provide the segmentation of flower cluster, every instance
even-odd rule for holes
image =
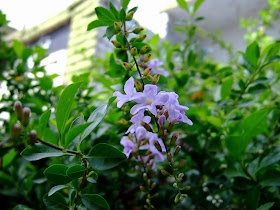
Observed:
[[[167,77],[169,76],[169,72],[165,70],[166,69],[159,67],[163,65],[163,62],[162,62],[157,59],[155,59],[150,61],[147,64],[148,68],[149,67],[153,69],[151,70],[150,74],[159,74],[164,76]]]
[[[160,161],[164,160],[164,156],[160,152],[167,152],[163,141],[157,134],[153,133],[153,129],[150,124],[152,116],[156,120],[159,128],[164,128],[166,122],[170,122],[168,127],[172,127],[176,123],[184,122],[192,126],[192,122],[185,114],[185,110],[188,110],[188,107],[179,105],[178,96],[175,92],[166,92],[162,91],[158,92],[158,87],[155,85],[145,84],[143,92],[137,92],[134,86],[134,78],[130,77],[126,82],[124,88],[125,95],[117,91],[113,94],[118,102],[117,105],[120,108],[125,103],[129,101],[137,102],[131,109],[130,114],[134,115],[131,119],[132,124],[125,133],[129,135],[122,138],[121,143],[124,147],[124,153],[128,156],[132,153],[138,150],[147,150]],[[145,115],[145,110],[149,115],[151,116]]]

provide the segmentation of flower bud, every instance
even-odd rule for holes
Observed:
[[[173,183],[173,187],[176,188],[178,187],[178,185],[175,181],[175,183]]]
[[[169,151],[167,154],[167,158],[170,163],[172,160],[172,155]]]
[[[138,53],[137,49],[138,48],[134,47],[130,50],[130,52],[132,56],[136,56]]]
[[[154,85],[157,84],[158,80],[159,82],[160,74],[156,74],[153,78],[152,82]]]
[[[125,62],[123,62],[123,65],[128,72],[131,68],[131,65],[129,63]]]
[[[184,177],[184,173],[180,173],[178,176],[178,178],[183,178]]]
[[[173,146],[175,145],[178,138],[178,132],[177,132],[173,133],[173,134],[171,138],[170,145]]]
[[[142,121],[141,124],[147,131],[152,132],[153,132],[153,131],[149,124],[146,123]]]
[[[150,81],[154,80],[153,79],[153,76],[149,75],[147,75],[147,79]]]
[[[145,189],[144,186],[140,185],[139,187],[142,192],[146,190]]]
[[[145,29],[142,27],[138,27],[136,28],[132,31],[132,32],[136,34],[138,34]]]
[[[135,168],[139,174],[141,174],[141,170],[140,166],[136,165]]]
[[[143,174],[143,178],[146,182],[148,180],[148,176],[147,173],[145,173]]]
[[[137,80],[136,79],[134,83],[136,88],[138,91],[143,91],[143,85]]]
[[[152,168],[154,164],[154,160],[152,160],[149,162],[148,169],[151,169]]]
[[[156,183],[154,181],[151,186],[151,189],[154,189],[156,187]]]
[[[153,68],[148,67],[150,68],[147,68],[145,69],[143,74],[144,76],[148,76],[150,73],[152,69]]]
[[[30,115],[31,111],[30,108],[26,107],[24,109],[23,107],[22,114],[22,118],[21,122],[24,127],[26,127],[29,123]]]
[[[164,127],[165,123],[166,123],[166,119],[164,115],[161,115],[158,120],[158,122],[159,126]]]
[[[133,11],[129,13],[128,13],[125,18],[125,20],[129,21],[133,19],[134,11]]]
[[[180,152],[181,148],[182,147],[178,145],[175,149],[174,154],[174,156],[178,154]]]
[[[13,125],[11,132],[11,139],[14,140],[18,139],[21,131],[21,125],[17,123]]]
[[[16,116],[18,120],[21,120],[22,116],[22,105],[20,101],[16,101],[14,104],[14,108]]]
[[[162,175],[166,176],[170,176],[170,175],[167,171],[162,169],[161,171]]]
[[[34,145],[37,139],[37,132],[34,130],[33,130],[28,134],[29,138],[29,143],[32,147]]]
[[[120,42],[116,41],[117,40],[112,40],[111,43],[117,48],[121,48],[122,47]]]
[[[162,149],[158,141],[156,141],[155,140],[154,145],[159,152],[162,152]]]
[[[144,54],[143,61],[144,63],[148,62],[150,59],[151,58],[151,54],[146,54],[145,56]]]
[[[174,201],[176,204],[179,202],[180,197],[181,197],[179,193],[178,193],[175,198]]]
[[[176,120],[174,120],[170,122],[168,126],[167,131],[168,133],[172,131],[170,130],[172,130],[174,125],[176,122]]]
[[[150,46],[147,45],[143,46],[140,50],[140,54],[145,54],[149,48],[149,47]]]
[[[114,22],[114,27],[115,31],[120,32],[121,30],[121,26],[118,22]]]
[[[140,35],[135,41],[137,42],[141,42],[148,36],[146,34],[144,34]]]

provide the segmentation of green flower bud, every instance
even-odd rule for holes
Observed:
[[[17,123],[15,124],[14,124],[11,130],[11,139],[14,140],[18,139],[21,131],[21,125]]]
[[[169,134],[173,128],[174,124],[176,123],[176,119],[172,121],[171,121],[168,126],[167,131]]]
[[[143,46],[140,50],[140,54],[144,54],[148,51],[149,47],[150,46],[147,45]]]
[[[175,145],[178,138],[178,132],[175,132],[172,136],[171,138],[170,145],[173,146]]]
[[[151,189],[154,189],[156,187],[156,183],[154,181],[151,186]]]
[[[129,13],[128,13],[125,18],[125,20],[129,21],[133,19],[134,11],[133,11]]]
[[[133,47],[130,51],[130,52],[132,56],[136,56],[138,53],[138,52],[137,48]]]
[[[112,40],[111,43],[117,48],[121,48],[122,47],[120,42],[116,41],[117,40]]]
[[[139,187],[142,192],[146,191],[145,190],[144,186],[140,185]]]
[[[150,68],[147,68],[145,69],[143,74],[144,76],[148,76],[150,73],[152,69],[153,68],[148,67]]]
[[[174,156],[178,154],[180,152],[181,148],[182,147],[178,145],[175,149],[174,154]]]
[[[184,173],[180,173],[178,176],[178,178],[183,178],[184,177]]]
[[[147,173],[145,173],[143,174],[143,178],[146,182],[148,180],[148,176]]]
[[[145,39],[147,35],[145,34],[143,34],[139,36],[136,40],[136,42],[141,42]]]
[[[143,91],[143,85],[137,80],[136,79],[134,83],[136,88],[138,91]]]
[[[170,163],[172,160],[172,155],[169,151],[169,153],[167,153],[167,158]]]
[[[142,121],[141,124],[147,131],[152,132],[153,132],[153,131],[149,124],[146,123]]]
[[[118,22],[114,22],[114,29],[118,32],[122,31],[121,30],[121,26]]]
[[[154,85],[157,84],[158,80],[159,82],[160,74],[156,74],[153,79],[152,82]]]
[[[153,76],[149,75],[147,75],[147,79],[150,81],[154,80],[153,79]]]
[[[16,116],[18,120],[21,120],[22,116],[22,105],[20,101],[16,101],[14,104],[14,108]]]
[[[123,65],[128,72],[131,68],[131,65],[129,63],[125,62],[123,62]]]
[[[142,27],[138,27],[136,28],[132,31],[134,34],[138,34],[145,29]]]
[[[167,171],[162,169],[161,172],[164,176],[170,176],[170,175]]]
[[[148,62],[151,57],[151,54],[146,54],[145,56],[144,54],[143,61],[144,63]]]
[[[159,152],[162,152],[162,149],[158,141],[156,141],[155,140],[154,145]]]
[[[179,202],[180,197],[181,197],[179,193],[178,193],[175,198],[174,201],[176,204]]]
[[[34,130],[33,130],[28,134],[29,138],[29,143],[32,147],[34,145],[37,139],[37,132]]]
[[[30,108],[26,107],[24,109],[23,107],[22,116],[21,124],[25,127],[27,127],[27,126],[29,123],[30,115],[31,111]]]

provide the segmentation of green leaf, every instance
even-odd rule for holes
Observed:
[[[227,98],[230,94],[232,86],[234,82],[234,81],[233,77],[229,77],[225,79],[222,84],[221,93],[221,99],[223,100]]]
[[[145,43],[139,42],[135,42],[137,43],[132,44],[132,47],[136,47],[138,50],[139,52],[142,47],[148,45]],[[147,54],[148,53],[152,50],[150,46],[149,49],[147,50]]]
[[[91,149],[88,155],[87,159],[92,167],[95,169],[93,170],[105,170],[110,169],[118,165],[124,160],[126,159],[126,155],[117,149],[107,144],[101,143],[99,144],[98,144]]]
[[[23,51],[25,48],[24,44],[17,40],[14,40],[13,45],[13,47],[16,53],[19,58],[22,58]]]
[[[69,209],[65,199],[60,193],[57,192],[53,194],[54,195],[49,196],[46,194],[43,198],[43,200],[48,209],[54,209],[52,210],[63,209]]]
[[[111,1],[110,0],[109,7],[111,12],[115,17],[118,21],[119,19],[119,13]]]
[[[128,60],[128,55],[126,50],[124,49],[115,48],[114,51],[117,58],[122,60],[123,62],[127,62]]]
[[[34,210],[24,205],[20,204],[16,205],[13,209],[14,210]]]
[[[258,169],[259,170],[266,167],[271,165],[279,161],[280,161],[280,147],[276,147],[274,151],[270,153],[261,160],[263,161],[261,161],[259,166]]]
[[[246,175],[241,166],[239,162],[237,162],[232,165],[228,166],[225,171],[225,177],[226,175],[228,179],[230,179],[236,177],[242,177],[247,179],[250,180],[250,178]]]
[[[77,82],[79,83],[74,83],[66,87],[62,93],[59,99],[56,111],[56,117],[57,127],[60,134],[62,134],[64,131],[65,125],[67,121],[71,110],[74,97],[77,91],[81,84],[81,82]]]
[[[257,67],[258,60],[260,55],[260,50],[257,42],[255,40],[254,42],[250,44],[247,48],[245,53],[245,57],[250,64],[255,67]]]
[[[268,202],[270,203],[266,203],[257,208],[257,210],[269,210],[274,204],[274,202]]]
[[[195,4],[194,2],[193,14],[191,15],[194,15],[198,9],[204,1],[205,0],[196,0]]]
[[[15,159],[18,153],[18,151],[16,151],[13,147],[9,152],[4,155],[2,161],[3,161],[3,165],[2,166],[4,169],[11,164],[14,159]]]
[[[51,89],[53,85],[53,83],[52,79],[48,76],[43,76],[45,77],[39,78],[40,84],[41,89],[47,91]]]
[[[77,165],[79,164],[75,165],[74,165],[68,168],[67,172],[66,170],[67,176],[68,176],[72,178],[72,179],[76,179],[81,177],[83,176],[85,171],[85,167],[84,167],[81,165]]]
[[[68,132],[67,133],[65,139],[65,144],[64,144],[66,148],[79,134],[80,134],[93,123],[90,122],[89,123],[81,124],[74,127]]]
[[[126,13],[124,9],[122,8],[120,11],[120,19],[123,23],[125,21]]]
[[[53,165],[52,165],[46,169],[45,168],[44,174],[47,179],[52,182],[56,184],[65,184],[69,183],[72,179],[69,177],[68,177],[66,172],[68,168],[66,165],[60,164],[55,164]]]
[[[46,128],[51,114],[51,110],[48,110],[42,114],[39,120],[39,128],[38,137],[41,138],[44,136],[45,128]]]
[[[138,7],[134,7],[127,12],[129,13],[133,11],[135,13],[137,11]]]
[[[246,150],[249,143],[250,138],[249,138],[246,136],[228,136],[226,139],[226,146],[230,154],[233,158],[237,160],[241,160],[241,159],[243,155]]]
[[[116,40],[120,42],[122,46],[126,46],[126,44],[127,44],[124,36],[120,34],[116,35]]]
[[[88,209],[95,210],[107,209],[108,210],[110,209],[110,207],[106,200],[101,196],[97,194],[82,194],[81,197],[83,203]]]
[[[207,119],[207,121],[218,128],[221,128],[222,123],[220,119],[220,118],[212,116],[209,116],[205,119]]]
[[[189,11],[188,5],[186,1],[187,0],[176,0],[179,6],[183,9],[187,11]]]
[[[69,186],[63,185],[59,185],[52,187],[48,193],[48,196],[50,196],[57,192],[58,191],[62,190],[63,189],[69,189]]]
[[[122,6],[124,10],[126,10],[128,5],[130,1],[131,0],[122,0]]]
[[[115,17],[110,11],[103,7],[96,7],[95,10],[96,14],[98,18],[98,19],[104,23],[109,26],[113,25],[116,20],[117,22],[117,19]]]
[[[64,153],[55,149],[48,147],[48,146],[37,143],[33,146],[28,146],[21,152],[21,156],[25,159],[29,161],[34,161],[39,160],[44,158],[53,157],[57,157],[67,155],[71,155],[68,153]]]
[[[95,28],[106,26],[107,26],[107,24],[99,20],[95,20],[93,21],[90,23],[89,23],[87,27],[87,31],[89,31]]]
[[[116,97],[112,97],[108,100],[107,104],[105,104],[101,106],[94,110],[94,111],[90,116],[87,121],[88,122],[94,122],[87,128],[86,128],[81,138],[81,140],[85,139],[99,124],[103,119],[105,116],[107,112],[109,107],[113,101],[114,101]]]
[[[115,26],[111,26],[107,27],[106,31],[106,35],[109,40],[117,33],[114,27]]]

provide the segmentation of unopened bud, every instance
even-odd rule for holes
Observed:
[[[141,174],[141,170],[140,166],[136,165],[135,168],[138,173]]]
[[[123,62],[123,65],[128,72],[131,68],[131,65],[129,63],[125,62]]]
[[[143,61],[144,63],[148,62],[150,59],[151,58],[151,54],[146,54],[145,56],[144,54]]]
[[[154,189],[156,187],[156,183],[154,181],[151,186],[151,189]]]
[[[170,176],[170,175],[167,171],[162,169],[161,172],[164,176]]]
[[[143,91],[143,85],[137,80],[136,79],[134,83],[136,88],[138,91]]]
[[[117,40],[112,40],[111,43],[117,48],[121,48],[122,47],[120,42],[116,41]]]
[[[180,173],[178,176],[178,178],[183,178],[184,177],[184,173]]]
[[[177,188],[178,186],[179,185],[175,182],[174,184],[173,182],[173,187]]]
[[[150,46],[147,45],[143,46],[140,50],[140,54],[144,54],[148,51],[149,47]]]
[[[153,76],[149,75],[147,75],[147,79],[150,81],[154,80],[153,79]]]
[[[173,146],[175,145],[178,138],[178,132],[177,132],[173,133],[173,134],[171,138],[170,145]]]
[[[133,19],[134,11],[133,11],[129,13],[128,13],[125,18],[125,20],[129,21]]]
[[[162,149],[158,141],[156,141],[155,140],[154,145],[159,152],[162,152]]]
[[[34,130],[33,130],[28,134],[29,138],[29,143],[32,147],[34,145],[37,139],[37,132]]]
[[[16,116],[18,120],[21,120],[22,116],[22,105],[20,101],[16,101],[14,104],[14,108]]]
[[[172,131],[170,130],[172,130],[174,125],[176,122],[176,120],[174,120],[170,122],[168,126],[167,131],[168,133]]]
[[[176,203],[178,203],[180,198],[180,194],[178,193],[175,198],[174,201]]]
[[[145,173],[143,174],[143,178],[146,182],[148,180],[148,176],[147,173]]]
[[[146,190],[145,189],[144,186],[140,185],[139,187],[142,192]]]
[[[154,165],[154,160],[152,160],[149,162],[148,169],[151,169]]]
[[[130,51],[130,52],[132,56],[136,56],[138,53],[138,52],[137,48],[133,47]]]
[[[172,156],[170,152],[168,153],[167,154],[167,158],[170,163],[172,160]]]
[[[180,152],[181,148],[182,147],[178,145],[175,149],[174,154],[174,156],[178,154]]]
[[[30,108],[26,107],[24,109],[23,107],[22,114],[22,121],[21,122],[24,127],[25,127],[29,124],[29,120],[31,111]]]
[[[152,82],[154,85],[157,84],[158,80],[159,82],[160,74],[156,74],[153,78]]]
[[[165,123],[166,123],[166,119],[164,115],[161,115],[158,120],[158,124],[162,127],[164,127]]]
[[[11,139],[14,140],[18,139],[21,131],[21,125],[17,123],[13,125],[11,132]]]
[[[142,27],[138,27],[136,28],[132,31],[132,32],[136,34],[138,34],[145,29]]]
[[[121,26],[118,22],[114,22],[114,27],[115,31],[120,32],[121,30]]]
[[[140,42],[144,41],[144,39],[148,36],[145,34],[143,34],[139,36],[136,40],[136,42]]]
[[[144,71],[143,75],[145,76],[149,76],[150,72],[151,72],[152,68],[148,67],[150,68],[146,68]]]
[[[149,124],[146,123],[142,121],[141,124],[147,131],[152,132],[153,132],[153,131]]]

